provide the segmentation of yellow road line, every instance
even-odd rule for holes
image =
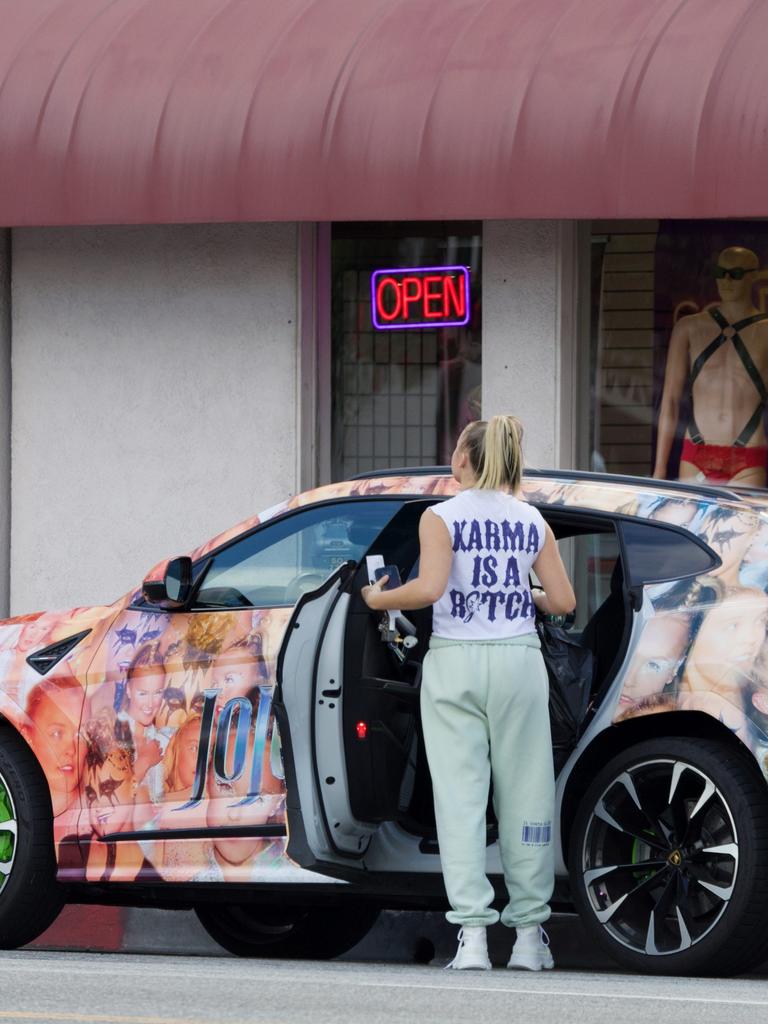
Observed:
[[[148,1017],[129,1015],[105,1014],[84,1014],[71,1012],[7,1010],[0,1010],[0,1020],[43,1020],[89,1022],[89,1024],[111,1024],[115,1022],[119,1024],[194,1024],[191,1018]],[[259,1022],[259,1024],[277,1024],[277,1022]],[[246,1022],[238,1022],[234,1021],[229,1024],[246,1024]],[[204,1024],[213,1024],[209,1020]]]

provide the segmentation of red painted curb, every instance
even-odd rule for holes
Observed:
[[[41,947],[63,949],[83,949],[110,952],[123,950],[125,926],[125,909],[120,907],[83,906],[71,905],[65,907],[51,926],[40,936],[30,944],[28,948]]]

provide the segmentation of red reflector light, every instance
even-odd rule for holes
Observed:
[[[361,721],[356,724],[356,732],[358,740],[365,740],[367,736],[368,727],[366,722]]]

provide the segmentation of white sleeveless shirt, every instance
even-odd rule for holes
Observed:
[[[440,638],[462,640],[504,640],[534,632],[535,610],[529,584],[529,573],[545,542],[545,523],[540,513],[526,502],[504,492],[484,489],[468,489],[428,510],[442,519],[448,528],[453,548],[453,560],[446,590],[433,607],[433,635]]]

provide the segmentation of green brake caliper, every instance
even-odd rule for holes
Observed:
[[[10,796],[1,777],[0,780],[0,892],[4,886],[9,870],[10,863],[13,856],[15,840],[15,820],[11,804]]]
[[[641,843],[639,839],[634,839],[631,852],[631,863],[635,863],[648,858],[648,854],[647,849],[641,852]],[[648,878],[652,874],[652,870],[645,868],[632,873],[634,878],[638,883]],[[646,830],[646,834],[652,837],[655,835],[652,831]]]

